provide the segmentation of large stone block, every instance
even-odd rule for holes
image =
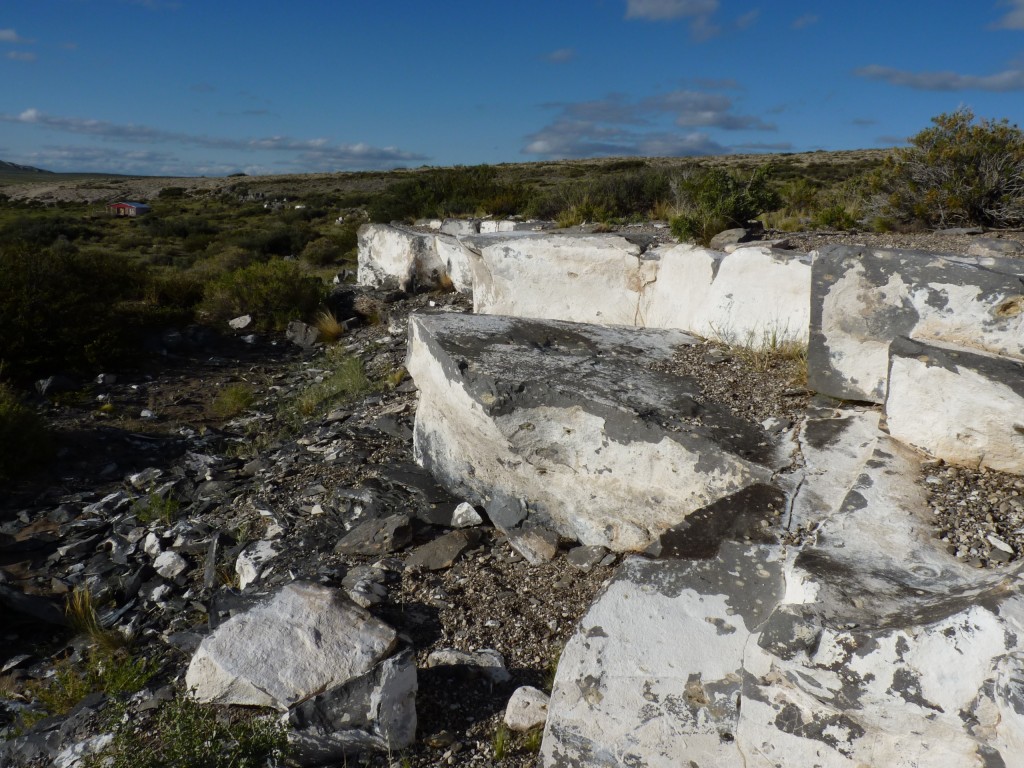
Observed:
[[[576,235],[520,232],[468,239],[466,243],[480,255],[474,263],[474,311],[478,313],[617,325],[640,325],[640,301],[645,287],[656,279],[657,263],[644,258],[644,244],[618,235]]]
[[[458,291],[468,293],[472,291],[472,269],[470,263],[473,253],[462,247],[457,237],[445,234],[426,233],[408,227],[379,224],[366,224],[360,228],[358,238],[359,251],[357,275],[358,284],[376,288],[399,288],[403,290],[444,287],[449,282]]]
[[[754,246],[729,255],[689,245],[647,248],[647,241],[615,235],[546,234],[493,239],[471,238],[465,243],[480,255],[475,263],[474,310],[479,313],[658,328],[677,328],[731,343],[759,345],[766,341],[806,341],[810,309],[810,256]]]
[[[642,323],[648,327],[675,327],[731,344],[758,347],[789,342],[807,343],[810,313],[811,260],[808,255],[764,247],[751,246],[726,254],[686,245],[655,251],[659,264],[656,282],[647,289],[641,313]]]
[[[887,425],[893,437],[953,464],[990,469],[1024,475],[1024,361],[935,344],[926,344],[900,338],[891,343],[889,378],[885,407]]]
[[[415,458],[455,495],[487,508],[493,517],[507,507],[526,508],[535,521],[588,545],[601,545],[617,550],[639,550],[692,513],[752,485],[770,483],[777,454],[762,426],[745,422],[703,396],[693,379],[649,369],[650,361],[671,359],[676,348],[696,341],[680,331],[620,328],[482,315],[432,314],[411,316],[408,369],[420,391],[414,438]]]
[[[727,542],[716,560],[678,561],[627,560],[584,617],[561,653],[552,693],[541,753],[544,768],[635,765],[656,768],[747,765],[735,740],[741,712],[745,649],[783,595],[783,557],[775,547],[749,547]]]
[[[808,364],[809,387],[836,398],[880,402],[885,398],[889,343],[898,336],[946,343],[1024,360],[1024,261],[991,257],[973,258],[852,246],[826,246],[814,262]]]
[[[1022,567],[1003,572],[979,571],[957,560],[934,535],[925,493],[917,481],[921,465],[915,452],[884,437],[838,512],[821,524],[816,538],[786,569],[786,597],[746,650],[742,716],[736,739],[750,766],[813,765],[852,768],[863,765],[918,767],[1019,765],[1024,735],[1024,689],[1015,679],[1024,647],[1018,628],[1024,616],[1024,599],[1014,587]]]

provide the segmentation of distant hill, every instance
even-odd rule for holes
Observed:
[[[53,172],[29,166],[17,164],[0,160],[0,173],[7,174],[53,174]]]

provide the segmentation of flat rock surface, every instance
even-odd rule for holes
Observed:
[[[772,441],[761,425],[736,417],[728,408],[703,395],[695,379],[651,369],[648,361],[669,358],[677,348],[697,342],[683,333],[665,330],[616,328],[517,318],[436,314],[412,317],[408,367],[420,390],[415,439],[416,458],[452,492],[485,506],[493,495],[528,500],[531,518],[581,542],[621,550],[641,550],[665,529],[682,521],[688,514],[752,484],[769,482],[777,455]]]

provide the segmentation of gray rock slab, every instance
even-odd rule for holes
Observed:
[[[877,249],[854,246],[830,246],[822,249],[814,262],[808,359],[808,387],[835,398],[882,403],[886,393],[889,342],[901,336],[923,341],[935,341],[1024,360],[1024,260],[993,257],[971,258],[911,251]]]
[[[406,546],[411,542],[413,534],[410,516],[403,514],[396,514],[381,518],[366,520],[355,527],[337,542],[335,552],[346,554],[378,555],[393,552]]]
[[[396,642],[395,631],[352,602],[339,591],[304,582],[294,582],[279,590],[271,599],[227,620],[202,642],[186,671],[186,685],[199,701],[275,708],[284,711],[294,704],[322,691],[342,685],[368,671],[389,654]]]
[[[465,529],[452,531],[414,549],[405,561],[406,566],[413,569],[440,570],[451,567],[454,563],[464,552],[477,544],[480,538],[480,532],[474,529]]]
[[[800,426],[798,438],[800,464],[794,473],[788,514],[784,522],[787,530],[809,529],[837,511],[873,454],[877,441],[884,435],[879,428],[880,412],[878,408],[845,407],[841,408],[818,408],[809,412]]]
[[[295,706],[289,713],[289,741],[303,765],[320,765],[373,749],[380,751],[401,750],[415,741],[417,718],[415,700],[417,689],[417,670],[411,651],[405,651],[377,664],[374,668],[342,685],[319,694]]]
[[[557,533],[542,526],[534,525],[527,525],[506,532],[510,546],[531,564],[536,565],[553,560],[557,554],[559,545],[559,537]]]
[[[486,508],[493,521],[494,498],[524,501],[532,520],[584,544],[601,545],[616,550],[642,550],[664,530],[682,521],[690,513],[755,483],[769,483],[778,454],[761,425],[744,422],[702,395],[694,379],[651,370],[650,361],[670,359],[677,348],[695,341],[679,331],[599,327],[555,321],[458,314],[412,315],[407,366],[420,391],[414,438],[415,457],[454,495]]]
[[[651,768],[676,768],[681,765],[722,766],[745,764],[735,739],[740,717],[745,649],[784,593],[783,560],[779,548],[725,543],[717,560],[651,561],[629,558],[585,615],[561,654],[551,698],[541,753],[544,768],[588,766],[641,765]]]
[[[982,572],[957,561],[934,536],[926,498],[916,479],[921,468],[917,454],[893,440],[883,438],[838,512],[820,524],[816,539],[786,569],[786,600],[766,622],[746,653],[742,716],[736,739],[750,766],[803,765],[838,766],[989,766],[1018,764],[1024,729],[1024,691],[1007,677],[1016,673],[1024,646],[1019,630],[1024,612],[1024,600],[1016,588],[1022,568]]]
[[[892,436],[951,464],[1024,475],[1024,361],[935,344],[929,344],[898,338],[890,346],[889,382],[885,403],[886,422]]]

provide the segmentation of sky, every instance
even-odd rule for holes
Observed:
[[[181,176],[326,172],[612,156],[673,156],[877,148],[901,145],[940,114],[966,107],[982,118],[1024,123],[1024,0],[522,0],[518,2],[415,0],[5,0],[0,5],[0,159],[50,170]]]

